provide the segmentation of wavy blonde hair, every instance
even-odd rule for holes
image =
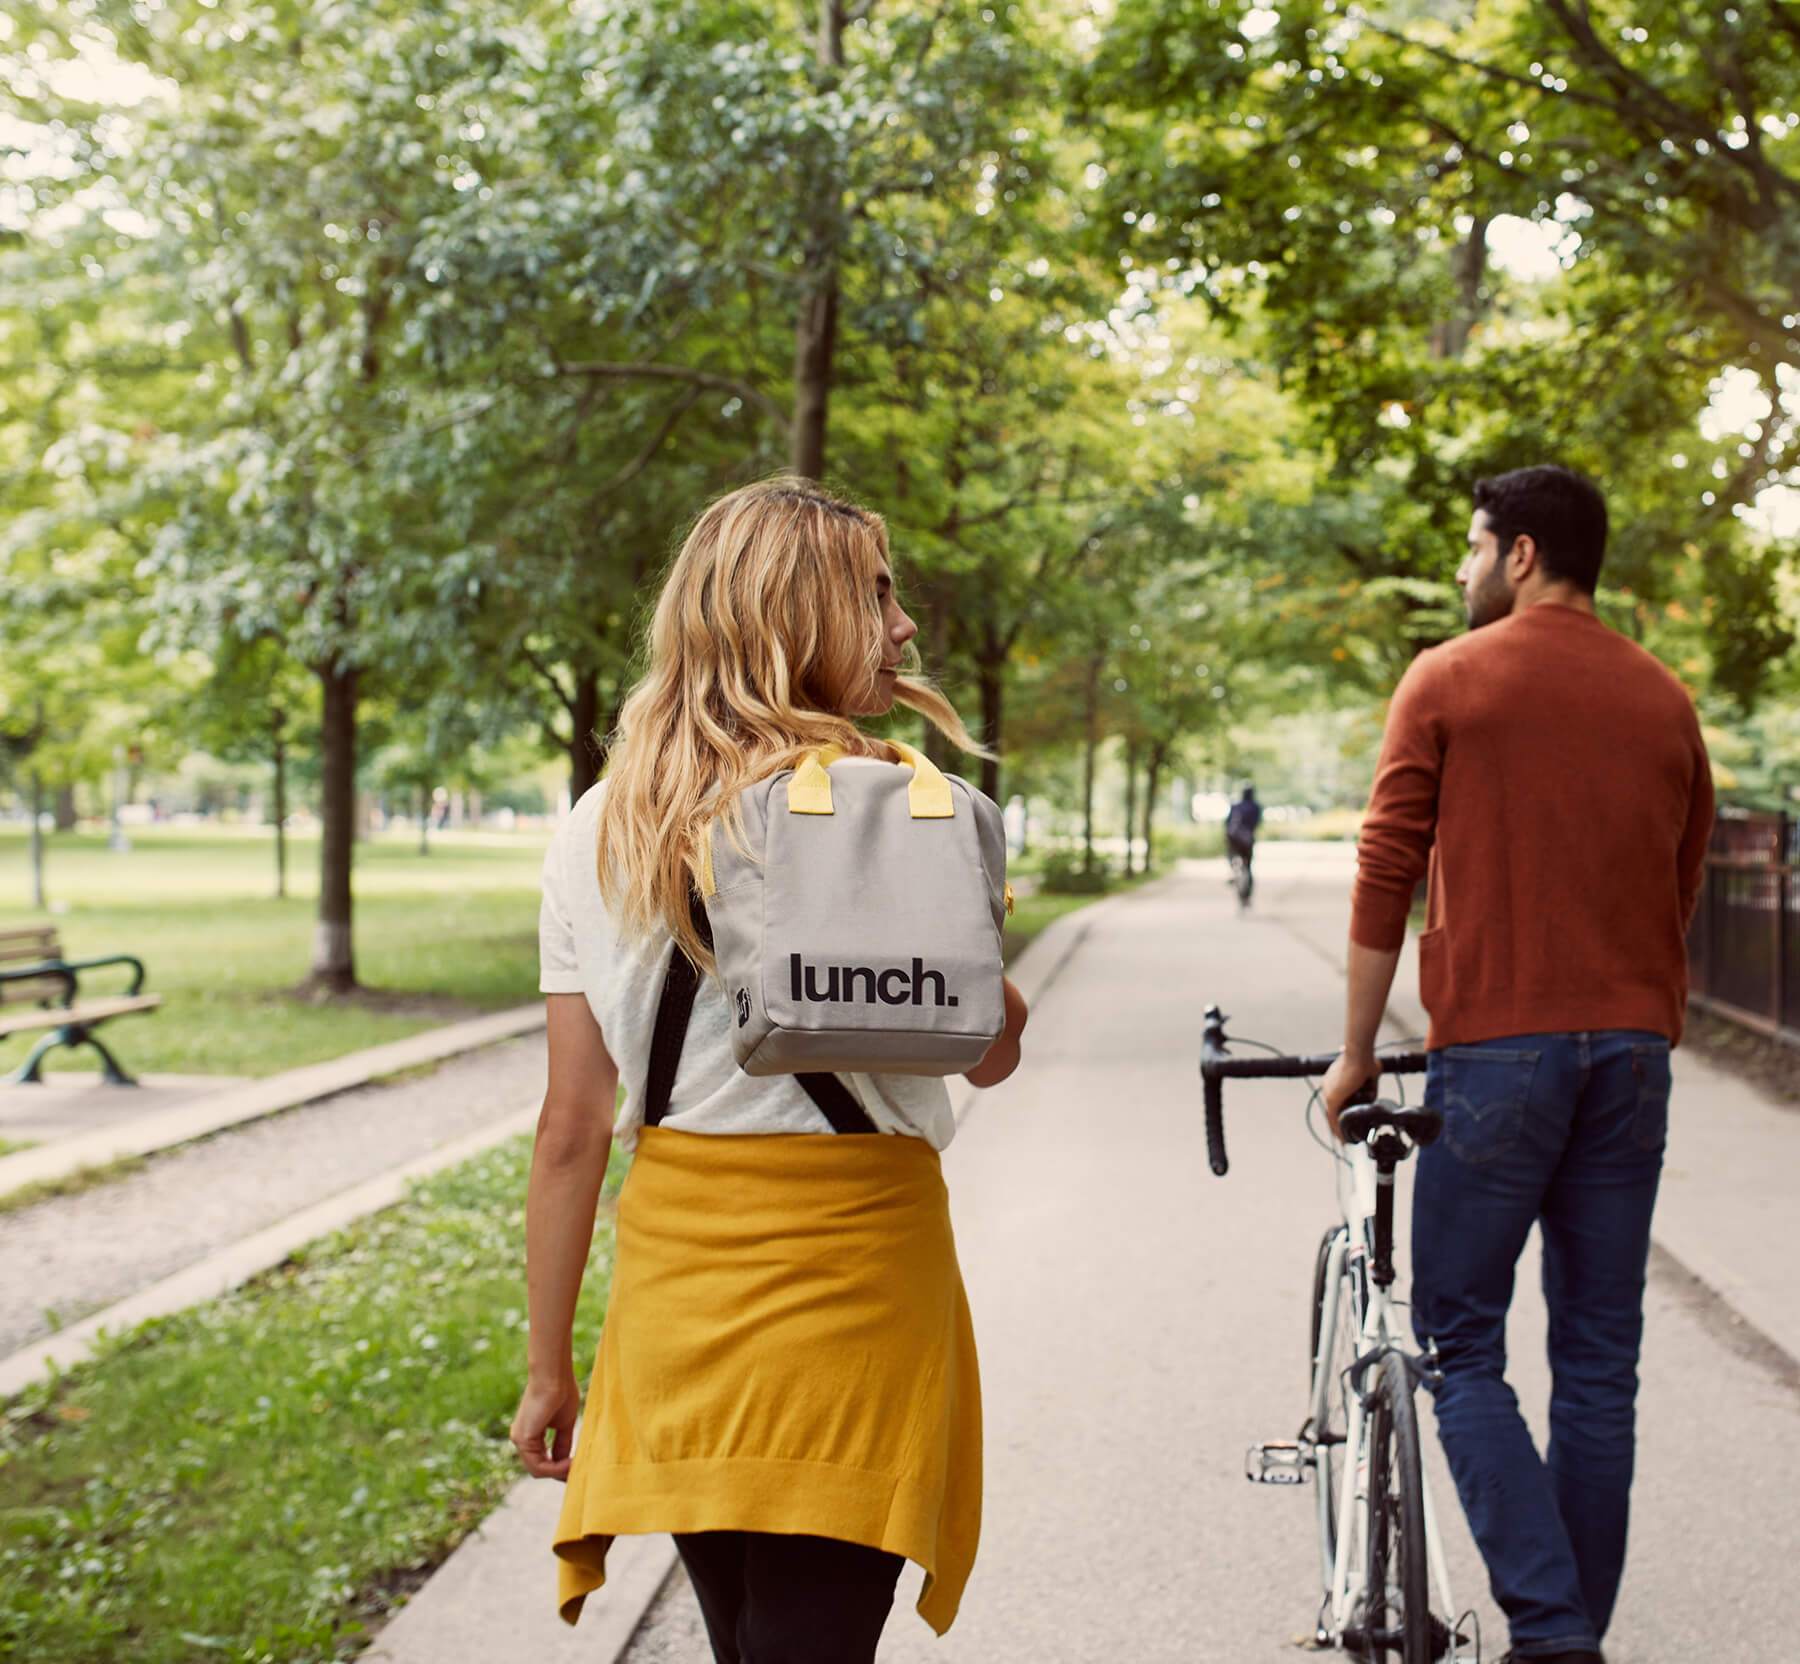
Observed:
[[[827,745],[849,754],[899,760],[890,744],[860,730],[846,711],[874,685],[884,657],[884,619],[874,584],[889,543],[883,518],[800,477],[781,476],[737,489],[709,505],[694,523],[663,585],[650,626],[647,669],[621,708],[599,811],[596,856],[600,890],[628,933],[644,936],[665,927],[696,964],[713,963],[693,927],[688,903],[701,841],[720,812],[735,836],[737,792]],[[894,699],[922,715],[963,751],[984,756],[946,697],[921,674],[910,643]]]

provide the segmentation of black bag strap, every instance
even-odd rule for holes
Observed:
[[[672,952],[657,1011],[647,1072],[644,1124],[658,1126],[667,1113],[699,983],[700,971],[678,945]],[[838,1134],[873,1134],[878,1131],[863,1108],[835,1073],[808,1072],[794,1077]],[[698,894],[690,894],[691,916],[699,937],[708,947],[712,946],[710,923]]]

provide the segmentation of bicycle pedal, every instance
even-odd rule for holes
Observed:
[[[1248,1447],[1245,1464],[1246,1476],[1251,1483],[1294,1486],[1310,1482],[1313,1476],[1314,1446],[1308,1441],[1268,1441]]]

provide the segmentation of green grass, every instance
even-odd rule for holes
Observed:
[[[280,1664],[346,1659],[366,1644],[368,1623],[441,1561],[524,1473],[507,1436],[524,1380],[523,1207],[533,1139],[527,1133],[411,1188],[405,1202],[313,1244],[238,1292],[111,1339],[91,1361],[12,1400],[0,1418],[0,1657],[82,1664],[185,1664],[212,1657]],[[577,1365],[585,1371],[603,1312],[611,1269],[611,1208],[602,1206],[577,1316]],[[552,1565],[546,1543],[542,1600],[550,1600]],[[625,1164],[616,1154],[608,1188],[615,1189]]]
[[[309,969],[317,890],[317,840],[290,839],[288,898],[274,900],[272,840],[266,830],[132,829],[132,850],[114,855],[99,835],[66,834],[50,837],[45,880],[52,903],[68,902],[66,913],[31,913],[25,833],[0,828],[0,923],[54,922],[71,958],[132,952],[147,965],[146,991],[165,996],[160,1011],[117,1019],[100,1030],[129,1070],[261,1076],[388,1041],[452,1019],[536,1000],[538,886],[545,834],[439,836],[429,856],[418,856],[415,833],[402,832],[357,846],[355,858],[355,944],[358,977],[377,994],[370,1000],[316,1004],[292,996]],[[121,966],[83,977],[82,994],[123,990],[130,972]],[[0,1042],[0,1072],[18,1065],[35,1037],[15,1036]],[[58,1051],[46,1061],[49,1069],[92,1070],[94,1053]]]
[[[1103,898],[1095,896],[1046,895],[1041,893],[1017,899],[1013,915],[1008,920],[1003,939],[1003,957],[1008,966],[1055,920]]]

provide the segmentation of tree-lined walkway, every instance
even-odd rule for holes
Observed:
[[[1213,863],[1096,909],[1086,941],[1037,1004],[1020,1075],[976,1102],[946,1160],[960,1247],[981,1343],[987,1423],[987,1504],[982,1553],[958,1625],[939,1643],[910,1610],[918,1575],[906,1574],[883,1664],[1018,1664],[1129,1658],[1148,1664],[1277,1664],[1311,1628],[1315,1601],[1310,1497],[1245,1484],[1242,1451],[1253,1439],[1291,1436],[1302,1418],[1312,1248],[1332,1212],[1328,1158],[1305,1136],[1302,1095],[1283,1083],[1243,1085],[1227,1099],[1232,1175],[1216,1181],[1206,1168],[1195,1066],[1203,1005],[1219,999],[1237,1031],[1297,1050],[1326,1050],[1340,1033],[1342,986],[1330,944],[1341,937],[1347,897],[1347,852],[1277,846],[1263,850],[1256,912],[1240,921]],[[1786,1647],[1786,1619],[1767,1597],[1787,1576],[1781,1546],[1800,1530],[1800,1506],[1768,1453],[1792,1443],[1800,1399],[1778,1356],[1734,1344],[1718,1311],[1660,1258],[1649,1298],[1637,1511],[1631,1563],[1608,1655],[1613,1664],[1656,1664],[1717,1650],[1723,1620],[1736,1657]],[[626,1654],[633,1664],[699,1664],[708,1654],[680,1573]],[[1547,1386],[1534,1249],[1522,1269],[1512,1348],[1521,1396],[1539,1428]],[[1480,1609],[1490,1659],[1506,1640],[1431,1437],[1429,1441],[1460,1599]],[[1770,1119],[1766,1185],[1791,1184],[1800,1120]],[[1677,1088],[1670,1169],[1689,1159],[1687,1136],[1709,1105]]]

